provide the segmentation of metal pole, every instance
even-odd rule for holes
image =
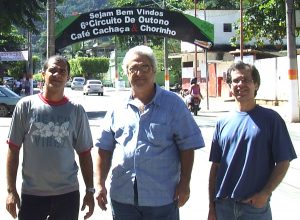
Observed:
[[[207,53],[207,49],[204,49],[205,55],[205,63],[206,79],[206,96],[207,106],[207,110],[209,110],[209,82],[208,84],[209,79],[208,66]],[[206,22],[206,7],[205,0],[203,0],[204,6],[204,19]]]
[[[34,94],[33,93],[33,78],[32,80],[33,72],[33,68],[32,51],[32,34],[29,30],[27,34],[28,48],[28,63],[27,68],[26,79],[27,77],[30,83],[30,95]]]
[[[194,60],[195,65],[194,70],[194,77],[197,77],[197,46],[195,43],[195,53],[194,51],[195,55],[194,54],[195,58],[195,62]],[[194,0],[194,16],[197,17],[197,0]]]
[[[55,27],[55,16],[56,0],[48,0],[47,3],[47,58],[55,54],[55,35],[54,31]]]
[[[240,58],[242,62],[243,60],[243,50],[244,46],[243,35],[243,2],[244,1],[240,0]]]
[[[167,37],[164,37],[164,62],[165,78],[165,90],[169,90],[169,78],[168,61],[168,46],[167,48],[168,41]],[[166,3],[167,2],[163,1],[163,6],[165,10],[166,8]]]
[[[290,122],[299,122],[299,97],[298,78],[297,55],[296,49],[295,30],[295,17],[294,0],[287,0],[285,1],[286,5],[286,17],[287,39],[287,52],[289,63],[288,75],[290,86],[289,85],[290,91],[289,100],[288,102],[289,106],[288,108],[290,112],[289,119]]]

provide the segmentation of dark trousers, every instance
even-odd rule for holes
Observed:
[[[21,205],[18,217],[19,220],[74,220],[78,220],[79,207],[80,199],[79,191],[75,191],[70,193],[54,196],[37,196],[22,194],[21,197]]]
[[[172,203],[167,205],[154,207],[148,206],[139,206],[127,204],[120,203],[116,201],[112,200],[111,201],[112,210],[113,218],[115,220],[179,220],[179,208],[177,207],[177,203],[176,201]]]

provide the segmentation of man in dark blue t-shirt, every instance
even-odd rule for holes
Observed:
[[[280,183],[284,177],[288,169],[290,161],[297,157],[287,129],[284,121],[278,113],[272,110],[256,105],[255,98],[260,85],[260,78],[259,73],[254,66],[240,62],[231,65],[227,73],[227,82],[234,97],[237,105],[236,111],[234,111],[222,118],[217,122],[215,131],[213,137],[210,155],[209,159],[212,163],[209,180],[209,209],[208,220],[247,220],[251,219],[260,220],[271,220],[272,216],[269,201],[272,193]]]

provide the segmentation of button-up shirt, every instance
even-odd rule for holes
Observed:
[[[106,114],[99,139],[97,141],[96,146],[104,150],[114,151],[111,180],[110,197],[119,202],[129,204],[134,204],[134,181],[137,180],[138,202],[139,206],[160,206],[172,203],[173,201],[175,190],[180,178],[180,151],[204,147],[204,142],[200,130],[191,114],[180,97],[176,94],[162,89],[156,85],[156,92],[154,97],[151,102],[144,107],[143,111],[140,111],[138,104],[132,97],[127,98],[111,111]]]

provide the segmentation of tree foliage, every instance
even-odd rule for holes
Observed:
[[[274,0],[258,1],[253,0],[249,2],[249,7],[244,9],[243,22],[243,30],[244,42],[254,41],[254,45],[257,47],[263,47],[267,38],[271,45],[283,45],[283,40],[286,36],[286,21],[285,0]],[[236,24],[236,36],[231,39],[231,43],[235,46],[239,40],[240,30],[238,23]],[[300,4],[300,1],[295,1],[295,8],[299,8]],[[299,35],[299,28],[297,31],[297,35]]]
[[[42,18],[40,14],[42,12],[44,12],[47,1],[48,0],[21,0],[23,1],[17,0],[1,0],[0,3],[0,20],[1,32],[4,32],[9,30],[11,26],[12,25],[16,25],[14,26],[20,27],[33,31],[37,32],[37,29],[35,27],[35,21],[40,21]]]
[[[68,62],[70,63],[71,77],[80,76],[82,76],[86,78],[99,78],[99,74],[107,72],[109,67],[109,59],[104,57],[95,57],[91,58],[87,57],[76,57],[78,58],[72,59]]]
[[[0,31],[0,51],[12,51],[21,49],[21,47],[26,41],[26,40],[23,35],[20,35],[18,29],[14,26],[9,26],[11,27],[7,28],[7,32],[4,32]]]

